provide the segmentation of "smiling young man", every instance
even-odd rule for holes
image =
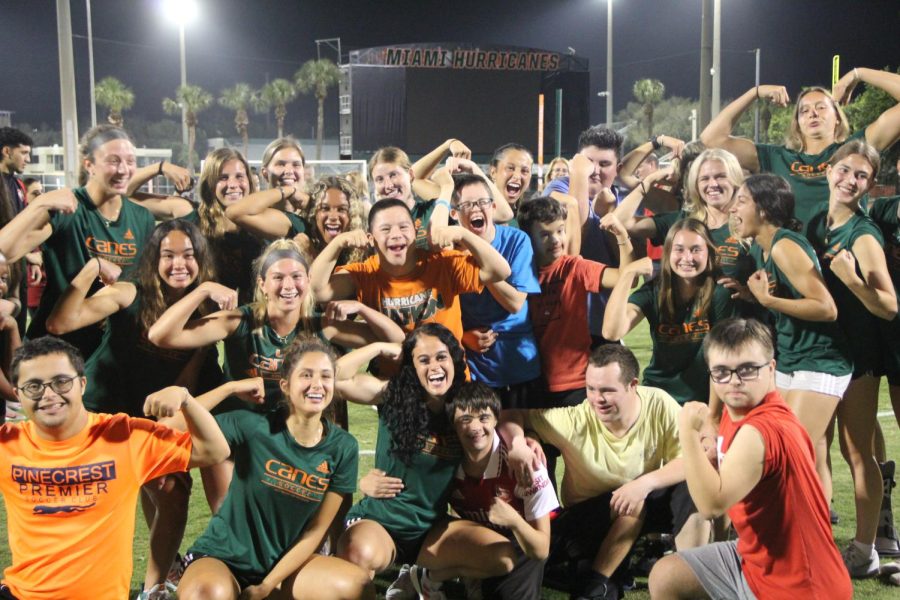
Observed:
[[[709,531],[697,517],[686,488],[676,424],[679,407],[676,401],[663,390],[638,385],[638,361],[629,349],[619,345],[603,345],[593,351],[584,379],[586,396],[579,405],[544,410],[504,411],[501,432],[509,441],[510,459],[517,473],[522,464],[530,464],[532,451],[525,446],[523,426],[534,430],[542,441],[558,447],[566,464],[561,490],[563,510],[552,523],[552,537],[549,562],[588,563],[590,568],[579,573],[571,598],[612,600],[619,597],[619,570],[639,534],[651,531],[676,535],[676,545],[680,548],[698,545]]]
[[[832,536],[828,509],[816,472],[814,448],[805,429],[776,390],[774,344],[768,328],[755,320],[734,318],[718,323],[704,339],[704,349],[714,390],[724,405],[719,431],[717,467],[712,464],[702,444],[700,431],[709,413],[707,405],[695,402],[686,403],[679,417],[679,433],[687,482],[693,501],[704,516],[714,517],[728,512],[738,536],[737,541],[722,542],[666,556],[655,565],[648,582],[653,599],[673,599],[702,597],[751,599],[851,598],[853,594],[850,578]]]
[[[467,350],[467,361],[474,380],[484,383],[497,391],[504,408],[525,408],[529,388],[540,376],[540,359],[528,311],[527,295],[531,293],[540,293],[540,288],[533,266],[533,252],[528,235],[519,229],[493,223],[494,203],[487,182],[479,175],[465,173],[454,176],[455,187],[451,200],[452,216],[464,228],[491,245],[510,264],[511,274],[506,280],[489,284],[479,293],[467,293],[460,296],[464,332],[462,341]]]
[[[354,298],[388,316],[407,333],[424,323],[437,322],[448,328],[460,340],[463,334],[458,295],[468,292],[481,292],[483,285],[505,280],[511,273],[509,265],[489,243],[462,227],[454,226],[432,230],[432,238],[441,246],[458,243],[471,254],[446,249],[435,253],[424,251],[416,243],[416,227],[409,209],[403,200],[391,198],[376,202],[368,216],[369,233],[358,230],[342,233],[322,250],[310,268],[310,283],[317,302]],[[333,272],[341,253],[348,248],[370,246],[375,246],[376,255],[361,263],[345,265]],[[453,179],[445,173],[446,180],[442,182],[441,197],[449,198],[453,190]]]
[[[180,410],[189,429],[184,434],[147,420],[118,415],[88,413],[81,401],[85,386],[84,362],[76,348],[58,338],[44,337],[27,342],[14,353],[10,376],[28,421],[0,426],[0,486],[6,509],[12,565],[6,569],[0,590],[2,599],[72,600],[127,597],[131,574],[135,508],[140,485],[165,474],[222,462],[229,454],[227,442],[210,414],[183,389],[172,388],[172,393],[155,395],[156,400],[145,403],[145,413],[154,417],[170,417]]]

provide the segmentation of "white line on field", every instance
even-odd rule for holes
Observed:
[[[374,450],[361,450],[359,453],[359,455],[367,456],[376,454]]]
[[[883,411],[877,413],[877,417],[881,419],[882,418],[894,417],[894,415],[893,411]]]

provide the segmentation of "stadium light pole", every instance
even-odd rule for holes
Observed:
[[[186,70],[185,41],[185,26],[196,18],[198,13],[198,6],[195,0],[165,0],[162,4],[162,8],[168,19],[174,22],[179,28],[180,64],[180,85],[184,87],[187,83]],[[186,122],[186,108],[182,102],[182,142],[185,147],[188,143],[188,134]]]
[[[606,127],[611,128],[613,116],[613,26],[613,11],[612,13],[613,0],[607,0],[607,66],[606,105]]]

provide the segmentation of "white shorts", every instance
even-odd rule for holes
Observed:
[[[796,371],[791,374],[786,374],[776,370],[776,385],[778,389],[789,391],[809,391],[842,398],[851,380],[852,372],[842,376],[835,376],[824,372],[802,371]]]

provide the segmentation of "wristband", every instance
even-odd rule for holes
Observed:
[[[434,206],[436,207],[441,206],[445,206],[448,210],[448,212],[451,208],[450,204],[447,200],[443,199],[438,199],[437,201],[436,199]]]
[[[159,164],[159,167],[156,175],[158,176],[162,176],[163,174],[163,169],[165,162],[165,160],[161,160]]]
[[[642,194],[646,196],[647,192],[644,181],[642,180],[641,180],[639,185],[642,192]]]
[[[627,245],[630,241],[630,237],[626,237],[625,241],[623,242],[618,241],[618,238],[617,241],[617,245],[622,246],[623,246]]]
[[[854,68],[853,70],[855,81],[860,81],[860,76],[859,76],[857,68]]]
[[[99,256],[95,256],[98,266],[98,280],[102,281],[101,277],[102,269],[102,264],[100,260]]]
[[[653,137],[648,141],[651,141],[653,149],[657,150],[661,147],[661,143],[659,141],[659,135]]]
[[[756,86],[755,89],[756,99],[758,100],[760,99],[759,90],[759,86]]]

